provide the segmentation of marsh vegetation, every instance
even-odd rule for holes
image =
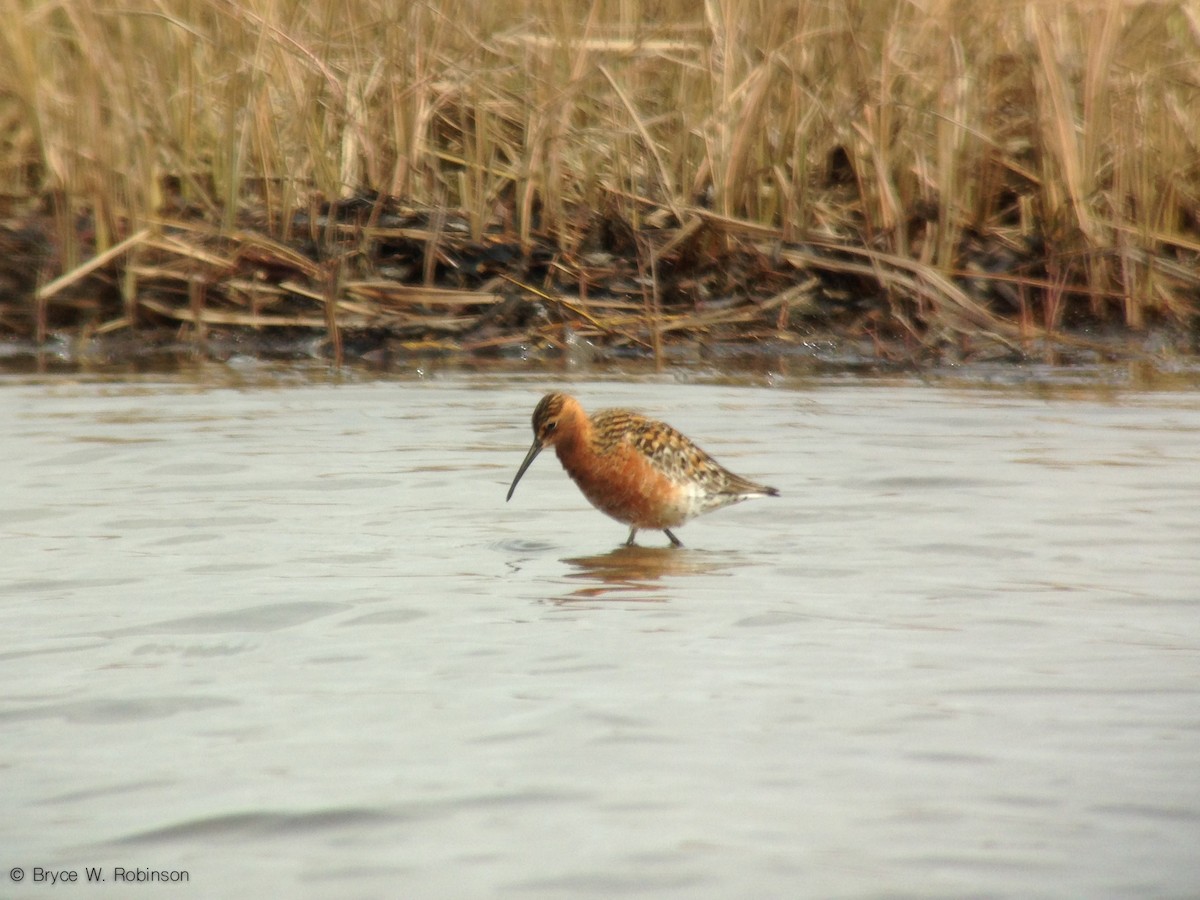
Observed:
[[[788,345],[828,333],[887,353],[1016,356],[1156,328],[1194,345],[1200,297],[1200,14],[1186,1],[1028,0],[1001,3],[769,0],[533,0],[333,3],[326,0],[119,0],[105,4],[6,0],[0,43],[0,334],[40,342],[59,330],[79,336],[175,334],[201,342],[216,331],[324,334],[331,355],[372,346],[478,352],[561,347],[576,338],[656,354],[673,341],[768,340]]]

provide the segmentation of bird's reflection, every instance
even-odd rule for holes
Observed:
[[[736,556],[670,547],[651,547],[621,545],[608,553],[563,559],[572,569],[566,577],[582,583],[579,589],[550,601],[558,605],[597,600],[646,603],[666,603],[670,597],[666,579],[713,574],[736,565]]]

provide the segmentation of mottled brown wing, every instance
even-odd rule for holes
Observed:
[[[693,482],[716,494],[774,493],[774,489],[749,481],[726,470],[687,437],[667,424],[627,410],[603,410],[593,417],[599,449],[603,452],[620,441],[627,441],[659,471],[676,483]]]

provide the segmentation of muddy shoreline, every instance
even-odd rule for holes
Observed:
[[[582,214],[571,234],[538,235],[524,245],[513,231],[497,228],[473,238],[469,221],[449,211],[406,208],[393,199],[372,195],[293,215],[285,241],[268,235],[278,224],[247,216],[235,232],[223,234],[189,210],[125,233],[108,251],[96,252],[90,221],[79,219],[75,239],[93,242],[91,257],[68,268],[48,215],[0,224],[0,360],[49,357],[65,364],[118,363],[180,355],[210,358],[327,359],[337,365],[357,361],[386,366],[417,357],[669,360],[748,352],[781,354],[819,366],[907,368],[994,361],[1085,364],[1128,359],[1195,357],[1200,351],[1200,319],[1151,321],[1144,330],[1131,329],[1083,304],[1052,308],[1070,289],[1049,290],[1036,246],[1018,248],[996,236],[965,249],[962,270],[947,274],[846,241],[788,243],[770,229],[692,209],[680,221],[663,210],[653,211],[639,230],[613,210]]]

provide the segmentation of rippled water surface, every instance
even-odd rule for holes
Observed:
[[[549,452],[538,459],[507,505],[503,496],[531,438],[528,415],[552,379],[460,376],[429,380],[209,384],[186,378],[111,383],[56,379],[1,382],[0,671],[0,896],[44,895],[32,872],[100,867],[107,882],[71,894],[130,896],[113,869],[187,872],[189,894],[208,896],[615,897],[1194,896],[1200,875],[1200,393],[1044,389],[813,380],[754,387],[615,380],[566,383],[587,406],[632,405],[669,420],[737,472],[779,487],[783,496],[724,509],[680,528],[681,551],[651,532],[624,549],[625,528],[590,509]]]

